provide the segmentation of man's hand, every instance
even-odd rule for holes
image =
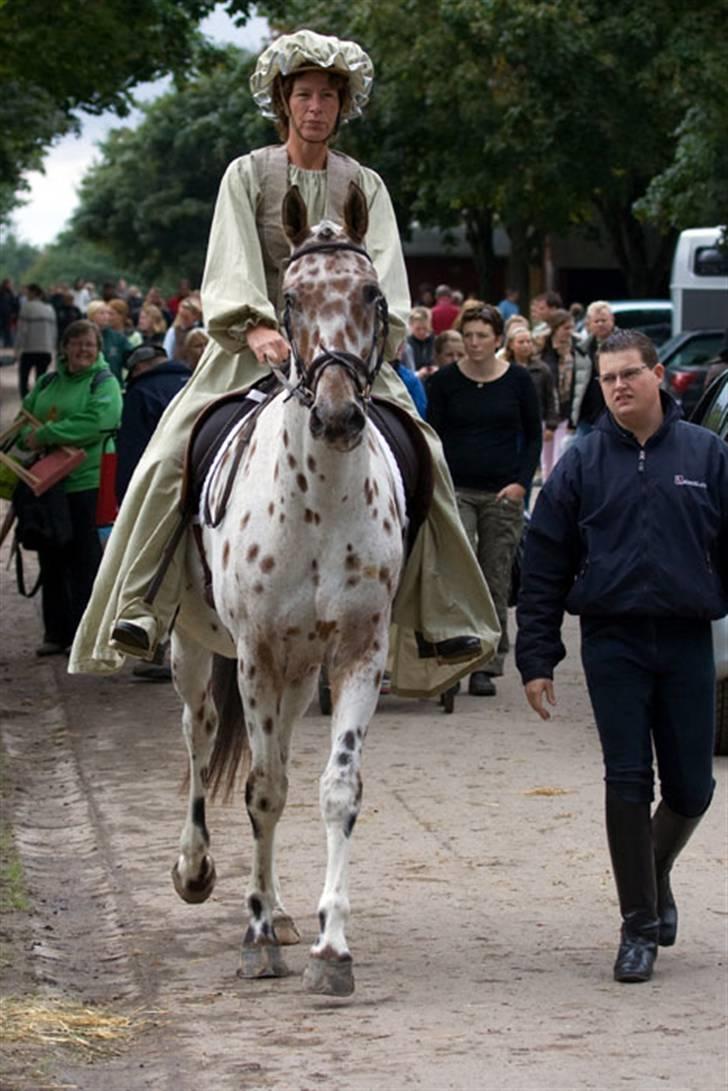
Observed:
[[[263,364],[267,363],[280,364],[286,361],[290,354],[290,347],[286,339],[277,331],[265,325],[257,325],[247,330],[246,335],[247,343],[259,363]]]
[[[536,711],[543,720],[549,720],[551,715],[544,705],[544,694],[550,706],[556,706],[556,701],[553,680],[544,678],[539,678],[530,680],[525,686],[525,691],[527,699],[532,708]]]
[[[37,451],[41,449],[43,445],[38,440],[36,430],[27,434],[25,438],[25,444],[30,450]]]
[[[509,500],[514,502],[518,502],[524,499],[526,490],[523,486],[517,483],[512,483],[503,487],[497,494],[496,500]]]

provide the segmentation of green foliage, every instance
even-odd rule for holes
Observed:
[[[119,262],[133,265],[146,280],[185,276],[200,283],[208,234],[218,186],[225,167],[233,158],[271,140],[274,132],[256,111],[247,85],[253,58],[233,48],[219,52],[210,70],[146,107],[144,120],[137,129],[116,129],[101,147],[102,160],[87,173],[80,188],[80,206],[71,220],[72,231],[78,236],[107,247]]]
[[[612,248],[635,295],[651,293],[666,274],[677,224],[661,218],[665,235],[655,243],[633,211],[653,180],[671,169],[676,152],[678,130],[694,100],[713,101],[710,85],[724,87],[725,20],[719,0],[698,0],[698,10],[670,0],[526,0],[285,0],[260,1],[259,10],[291,27],[302,24],[358,40],[371,52],[377,72],[374,100],[365,124],[345,135],[348,147],[382,172],[393,192],[401,224],[415,219],[442,227],[464,222],[472,243],[480,248],[484,291],[489,280],[487,240],[491,214],[509,230],[521,260],[520,282],[527,281],[527,262],[537,256],[545,237],[594,220]],[[704,110],[701,119],[712,126],[710,132],[692,129],[699,141],[715,147],[716,123]],[[715,109],[725,117],[728,95],[721,95]],[[713,75],[695,79],[696,67]]]
[[[0,280],[9,277],[17,287],[20,284],[29,282],[28,271],[40,255],[40,251],[31,244],[19,239],[14,232],[0,232]]]
[[[0,104],[0,223],[14,204],[16,191],[23,188],[23,174],[40,166],[43,154],[52,141],[77,125],[76,113],[80,108],[95,114],[111,108],[123,115],[129,111],[133,87],[171,71],[182,82],[196,64],[204,63],[205,47],[196,25],[215,7],[215,0],[137,0],[131,5],[125,0],[106,0],[102,3],[84,4],[69,0],[5,0],[0,21],[0,84],[4,90]],[[250,4],[238,0],[232,5],[243,20],[249,14]]]
[[[121,276],[131,283],[140,282],[138,265],[120,263],[108,247],[101,246],[79,237],[72,229],[67,229],[50,245],[37,255],[33,263],[27,268],[23,278],[25,282],[36,281],[46,288],[63,283],[71,285],[79,276],[91,281],[99,287],[105,281],[115,281]]]

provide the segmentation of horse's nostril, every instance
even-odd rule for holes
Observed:
[[[349,417],[348,424],[350,429],[354,431],[360,431],[363,429],[366,422],[366,418],[364,413],[358,405],[351,405],[349,412]]]
[[[318,409],[314,406],[311,410],[309,423],[311,434],[315,437],[320,436],[323,430],[323,426]]]

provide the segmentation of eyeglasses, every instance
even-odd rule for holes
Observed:
[[[618,372],[608,373],[597,377],[600,384],[604,387],[610,388],[615,386],[618,380],[628,384],[634,382],[643,370],[648,369],[648,365],[643,364],[639,366],[627,368]]]

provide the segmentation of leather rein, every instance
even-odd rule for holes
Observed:
[[[325,370],[333,366],[342,367],[352,380],[357,398],[365,407],[370,397],[373,384],[383,364],[385,348],[389,327],[388,306],[384,296],[379,289],[375,301],[376,313],[371,345],[367,359],[345,351],[324,348],[307,366],[303,360],[292,331],[291,318],[291,300],[287,298],[284,305],[283,326],[291,348],[291,360],[299,381],[294,383],[285,372],[273,365],[272,370],[279,381],[289,393],[289,397],[294,397],[309,409],[314,405],[318,384]],[[288,266],[310,254],[341,251],[354,253],[364,257],[372,264],[370,257],[362,247],[346,242],[305,244],[292,252]]]

